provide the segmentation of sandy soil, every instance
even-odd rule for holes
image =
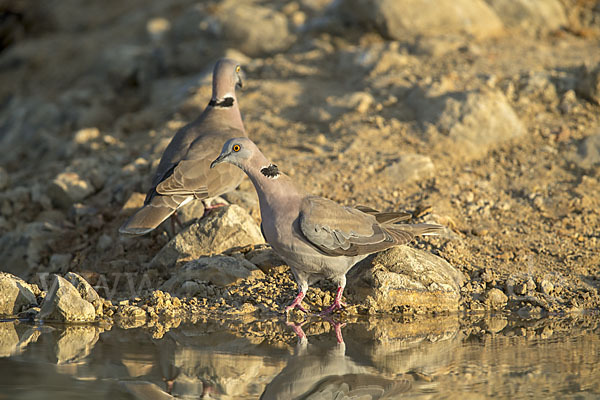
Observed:
[[[322,27],[317,23],[330,14],[324,1],[260,2],[287,18],[290,28],[284,48],[245,56],[235,40],[210,35],[211,23],[224,12],[216,2],[196,3],[184,0],[166,3],[161,1],[91,1],[73,8],[71,2],[50,2],[39,9],[22,2],[3,1],[0,6],[18,16],[2,35],[4,49],[0,53],[0,136],[3,146],[0,192],[3,268],[33,281],[38,272],[80,271],[94,283],[102,273],[143,271],[169,237],[163,228],[136,240],[121,240],[116,230],[126,217],[120,210],[133,192],[144,193],[161,153],[176,129],[196,117],[210,98],[210,70],[215,59],[224,55],[236,57],[244,64],[248,88],[238,95],[247,130],[269,158],[310,192],[347,204],[364,204],[378,209],[413,211],[417,220],[435,221],[449,227],[448,235],[417,241],[416,246],[440,255],[469,278],[462,290],[464,310],[481,311],[485,291],[491,287],[524,297],[508,305],[516,310],[562,312],[600,307],[600,165],[583,161],[585,139],[600,132],[600,106],[577,88],[585,77],[584,64],[591,69],[600,63],[599,30],[600,12],[594,2],[564,1],[568,21],[562,29],[536,33],[508,27],[493,38],[476,38],[466,35],[390,40],[370,30],[345,25],[332,17]],[[502,96],[524,129],[515,137],[499,128],[494,139],[457,143],[444,128],[458,122],[477,132],[497,117],[498,128],[506,124],[494,104],[481,102],[481,114],[463,114],[469,93]],[[59,204],[50,188],[52,180],[64,172],[75,171],[92,187],[89,194],[71,204]],[[406,176],[389,169],[410,153],[429,158],[434,167],[403,166]],[[157,284],[168,278],[168,271],[155,271]],[[246,179],[239,190],[253,192]],[[546,294],[543,282],[553,284]],[[310,30],[301,21],[314,22]]]

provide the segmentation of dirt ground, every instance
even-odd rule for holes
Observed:
[[[559,29],[532,32],[508,26],[492,38],[460,35],[390,39],[374,30],[340,22],[325,1],[260,2],[260,6],[284,15],[290,27],[284,44],[275,50],[248,50],[225,33],[209,35],[212,22],[224,12],[218,2],[177,1],[87,1],[85,6],[71,1],[50,1],[39,7],[31,2],[0,2],[3,14],[0,62],[0,139],[2,146],[0,185],[2,268],[34,282],[37,273],[76,271],[94,281],[101,273],[142,271],[169,238],[164,228],[136,240],[119,238],[117,228],[126,219],[121,210],[133,192],[145,193],[160,155],[175,131],[198,115],[210,98],[210,71],[216,59],[225,55],[240,59],[246,74],[246,88],[238,96],[247,132],[269,158],[308,191],[350,205],[363,204],[382,210],[413,211],[416,220],[434,221],[449,227],[446,235],[417,241],[414,245],[439,255],[467,276],[461,303],[465,311],[481,311],[485,292],[495,286],[510,296],[509,308],[534,312],[561,312],[600,308],[600,158],[588,163],[589,138],[600,133],[600,106],[584,79],[600,62],[600,9],[594,1],[563,1],[567,22]],[[82,198],[64,204],[51,188],[53,180],[63,172],[76,172],[91,188]],[[455,126],[468,131],[468,139],[454,140]],[[417,155],[419,163],[401,163],[405,155]],[[238,190],[254,193],[247,178]],[[158,284],[168,278],[168,271],[157,271]],[[513,126],[523,127],[518,135],[509,131]]]

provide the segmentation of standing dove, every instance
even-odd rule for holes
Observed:
[[[202,114],[194,121],[180,129],[175,135],[163,153],[142,208],[130,217],[119,229],[120,233],[130,235],[142,235],[152,231],[180,207],[195,199],[203,199],[220,195],[236,189],[243,177],[243,173],[238,169],[230,165],[225,165],[215,169],[209,169],[210,162],[219,154],[223,141],[235,137],[246,136],[235,93],[236,86],[242,87],[242,72],[239,64],[232,59],[220,59],[213,68],[212,97]]]
[[[211,164],[211,168],[225,162],[238,166],[249,176],[258,193],[262,221],[261,228],[266,240],[290,267],[299,288],[299,293],[293,302],[286,308],[286,312],[294,308],[307,312],[301,304],[310,283],[326,277],[338,285],[334,303],[320,314],[327,314],[343,307],[342,295],[346,282],[346,274],[351,267],[372,253],[409,242],[416,236],[437,233],[443,226],[431,224],[394,224],[409,217],[403,213],[382,213],[367,207],[344,207],[331,200],[308,194],[298,188],[293,181],[268,160],[250,139],[242,137],[228,140],[224,145],[220,155]]]

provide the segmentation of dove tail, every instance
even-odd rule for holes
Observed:
[[[387,224],[385,228],[395,240],[396,244],[406,244],[408,243],[417,236],[434,235],[440,234],[443,226],[435,224],[423,224]]]
[[[119,229],[119,233],[131,236],[139,236],[150,232],[160,225],[165,220],[171,216],[176,211],[169,207],[157,207],[150,205],[146,205],[141,208],[126,221]]]
[[[119,232],[125,235],[136,236],[143,235],[152,231],[168,218],[181,206],[194,199],[190,196],[170,196],[154,195],[147,203],[134,214],[119,228]]]

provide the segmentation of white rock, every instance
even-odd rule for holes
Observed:
[[[354,295],[354,301],[365,303],[378,312],[387,312],[392,311],[397,307],[404,306],[419,312],[434,312],[457,311],[460,294],[460,287],[465,279],[464,275],[443,259],[430,253],[407,246],[398,246],[377,254],[373,257],[361,262],[348,273],[347,282],[348,293]]]
[[[97,316],[101,316],[103,313],[103,302],[101,298],[93,287],[81,276],[73,272],[70,272],[65,275],[65,279],[66,279],[76,288],[80,295],[83,299],[89,302],[94,306]]]
[[[65,322],[90,322],[95,320],[96,314],[94,306],[89,302],[83,299],[77,289],[67,280],[57,275],[54,275],[54,280],[41,306],[40,317],[42,320]]]
[[[205,255],[218,254],[235,247],[264,243],[264,239],[256,222],[245,210],[236,205],[222,206],[214,210],[205,217],[194,223],[179,233],[159,251],[151,262],[152,267],[167,267],[179,262],[190,260]]]
[[[27,306],[32,304],[37,305],[36,297],[30,285],[21,279],[15,276],[5,272],[0,272],[0,316],[10,316],[18,314],[24,306]]]

